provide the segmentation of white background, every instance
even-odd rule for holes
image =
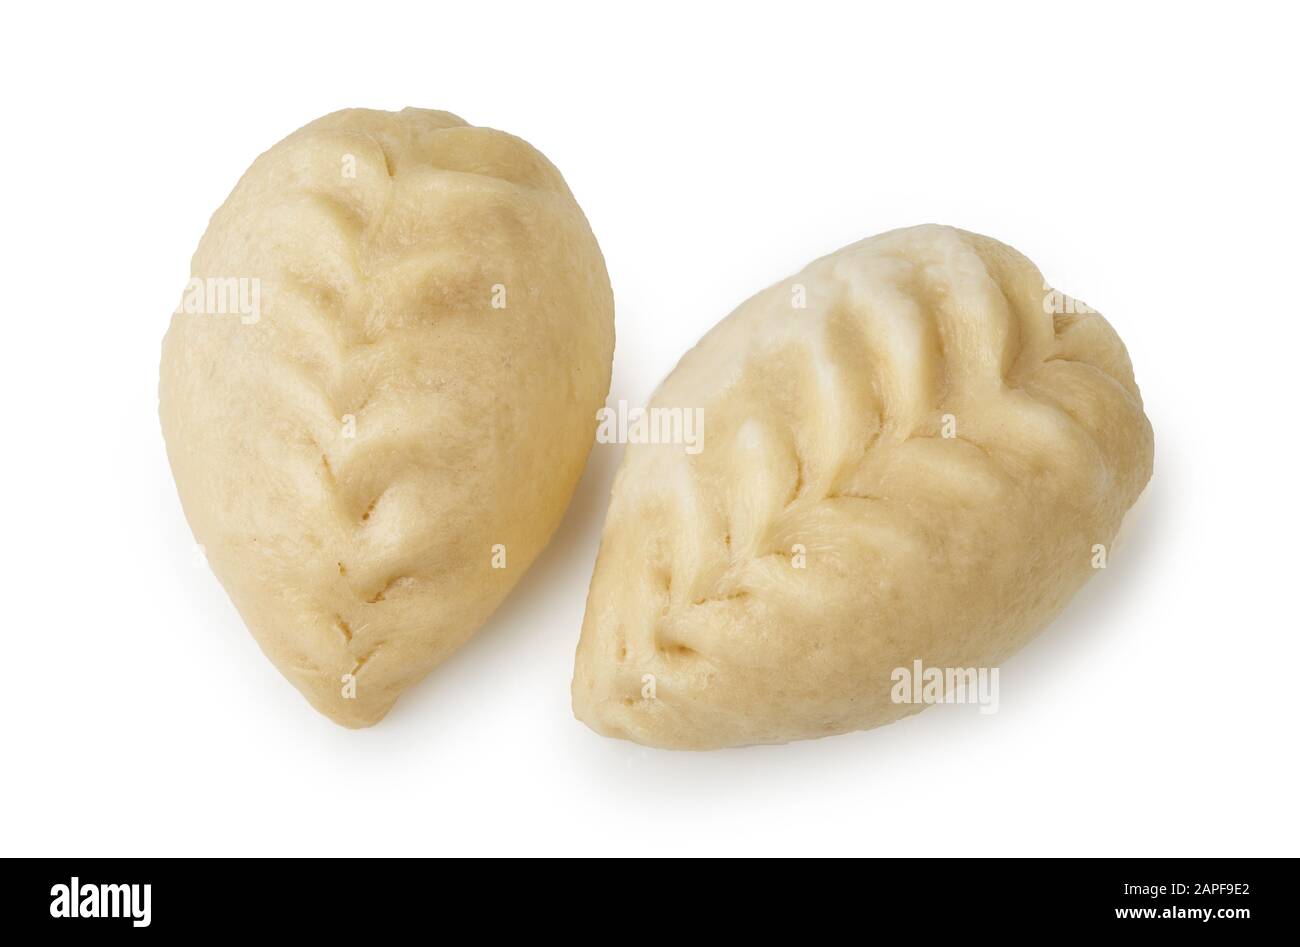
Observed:
[[[0,674],[0,853],[40,855],[590,853],[625,855],[731,853],[1153,855],[1300,854],[1296,815],[1298,622],[1296,618],[1297,260],[1296,25],[1280,5],[1024,4],[598,4],[471,3],[154,6],[11,4],[3,41],[4,493],[4,659]],[[597,737],[570,716],[568,686],[588,581],[619,447],[598,446],[557,538],[480,635],[369,731],[347,732],[316,714],[262,656],[214,578],[197,563],[167,466],[155,409],[160,342],[205,222],[255,155],[324,112],[356,106],[441,108],[527,138],[560,167],[602,243],[618,303],[613,399],[641,404],[689,345],[747,296],[843,244],[898,226],[937,220],[992,235],[1027,253],[1055,285],[1102,310],[1126,340],[1157,436],[1156,478],[1110,563],[1042,637],[1002,668],[1000,714],[949,705],[879,730],[800,744],[699,754],[666,753]]]

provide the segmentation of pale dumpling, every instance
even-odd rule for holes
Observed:
[[[455,651],[490,615],[550,539],[584,468],[609,383],[614,340],[612,295],[602,255],[582,213],[558,171],[532,146],[503,132],[471,126],[447,112],[410,109],[395,113],[357,109],[330,114],[300,129],[257,159],[213,217],[193,259],[192,275],[163,345],[160,393],[162,426],[180,497],[195,538],[264,652],[321,713],[348,727],[368,726],[383,718],[399,694]]]
[[[699,412],[703,435],[681,444],[646,443],[629,446],[616,480],[589,595],[572,688],[575,714],[599,733],[662,747],[700,749],[811,738],[882,725],[927,705],[896,700],[896,669],[994,668],[1048,623],[1095,570],[1152,473],[1153,439],[1125,347],[1102,316],[1052,290],[1029,260],[994,239],[930,224],[887,233],[844,248],[746,301],[688,352],[651,400],[649,412]]]

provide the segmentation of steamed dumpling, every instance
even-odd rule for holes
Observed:
[[[556,169],[529,144],[499,131],[474,127],[446,112],[408,109],[398,113],[353,109],[328,115],[297,131],[257,159],[213,218],[191,262],[193,275],[164,342],[160,391],[162,425],[180,497],[195,538],[265,653],[319,711],[345,726],[367,726],[384,717],[398,695],[455,651],[494,610],[552,536],[585,464],[611,374],[614,305],[603,259],[582,212]]]
[[[1091,574],[1152,472],[1153,439],[1124,345],[1103,317],[1049,289],[1032,262],[995,240],[943,226],[921,226],[880,235],[837,251],[745,302],[687,353],[653,398],[649,408],[702,412],[703,439],[693,444],[629,446],[615,483],[589,596],[572,686],[575,715],[598,732],[655,746],[697,749],[804,739],[882,725],[925,706],[895,702],[895,668],[990,668],[1017,650],[1053,618]]]

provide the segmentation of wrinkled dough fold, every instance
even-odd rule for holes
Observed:
[[[1049,622],[1094,570],[1094,547],[1108,544],[1152,473],[1153,439],[1124,346],[1102,316],[1053,292],[1027,258],[991,238],[929,224],[887,233],[844,248],[745,302],[689,351],[653,397],[650,407],[700,409],[704,423],[703,447],[630,445],[616,480],[588,600],[572,688],[575,714],[600,733],[658,746],[697,749],[818,737],[887,723],[924,706],[891,701],[891,674],[896,667],[995,667]]]
[[[449,113],[415,109],[394,113],[353,109],[329,115],[303,127],[257,159],[213,218],[192,260],[193,281],[248,280],[260,287],[259,317],[178,311],[164,342],[160,391],[162,425],[180,497],[195,538],[265,653],[322,713],[346,726],[367,726],[383,717],[399,694],[450,655],[483,623],[541,550],[558,523],[585,464],[610,379],[614,306],[603,259],[582,213],[555,167],[527,143],[496,130],[472,127]]]

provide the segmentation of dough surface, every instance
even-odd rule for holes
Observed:
[[[834,252],[742,304],[687,353],[653,397],[649,408],[703,409],[703,449],[655,443],[629,446],[614,485],[576,657],[572,694],[576,716],[600,733],[659,747],[701,749],[812,738],[882,725],[926,706],[891,700],[894,668],[993,668],[1044,627],[1094,571],[1098,544],[1107,548],[1152,472],[1153,439],[1125,347],[1103,317],[1049,289],[1034,264],[997,240],[929,224],[883,234]]]
[[[344,726],[363,727],[381,720],[398,696],[456,650],[488,617],[550,539],[585,465],[610,379],[613,345],[613,300],[602,255],[578,205],[557,170],[529,144],[499,131],[471,126],[448,112],[410,109],[397,113],[357,109],[330,114],[302,128],[257,159],[213,218],[193,258],[187,301],[204,300],[175,314],[163,345],[159,408],[170,461],[188,522],[213,569],[267,656],[319,711]],[[190,290],[226,282],[248,305],[223,307],[220,295]]]

